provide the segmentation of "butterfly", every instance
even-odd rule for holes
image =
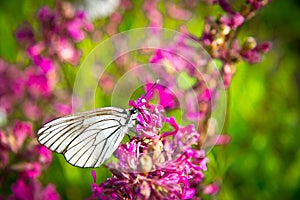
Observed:
[[[121,142],[124,136],[128,133],[130,128],[133,128],[136,124],[138,114],[142,111],[135,107],[126,109],[114,107],[103,107],[88,111],[73,114],[56,119],[47,123],[37,131],[37,136],[38,142],[52,151],[63,154],[67,162],[74,166],[86,168],[87,167],[98,167],[103,164],[106,160],[110,158]],[[148,92],[157,84],[157,80],[143,97],[147,97]]]

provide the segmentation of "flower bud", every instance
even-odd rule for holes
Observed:
[[[250,37],[248,37],[244,43],[242,48],[244,52],[245,51],[254,49],[257,45],[257,43],[255,39],[256,38]]]
[[[152,160],[150,156],[148,155],[143,155],[139,160],[139,170],[144,173],[147,173],[151,171],[152,167]]]

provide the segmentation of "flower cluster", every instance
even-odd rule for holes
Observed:
[[[96,176],[93,171],[93,177],[95,182],[92,186],[93,194],[92,198],[110,199],[196,199],[196,192],[204,177],[203,172],[207,169],[206,164],[208,160],[205,155],[205,151],[196,148],[192,148],[192,145],[197,145],[200,135],[195,129],[193,125],[182,127],[176,123],[174,117],[164,117],[162,109],[149,103],[149,99],[140,99],[130,102],[130,105],[136,107],[140,112],[138,119],[139,125],[135,128],[140,134],[132,139],[129,143],[120,145],[114,155],[120,161],[117,163],[110,163],[106,165],[111,169],[113,176],[99,185],[96,184]],[[172,130],[167,131],[163,131],[164,126],[168,126]]]
[[[162,27],[163,21],[163,17],[161,13],[160,13],[158,9],[158,5],[157,5],[159,1],[157,0],[145,0],[145,1],[143,5],[143,9],[147,18],[149,21],[149,27]]]
[[[22,24],[16,32],[16,38],[20,45],[24,48],[26,53],[25,57],[30,59],[24,63],[10,64],[0,59],[0,123],[1,127],[0,134],[0,181],[2,198],[19,199],[51,199],[55,200],[60,198],[53,185],[49,184],[44,188],[38,179],[42,171],[48,167],[52,159],[51,152],[43,146],[39,145],[34,138],[33,127],[42,123],[58,115],[62,115],[69,114],[72,110],[70,105],[64,102],[70,102],[70,95],[65,91],[60,91],[54,90],[56,84],[58,80],[57,68],[64,63],[78,64],[80,56],[80,51],[76,48],[75,43],[82,41],[93,28],[92,24],[85,20],[85,13],[74,10],[69,3],[59,1],[54,10],[43,6],[37,13],[37,18],[41,28],[36,32],[29,23]]]
[[[158,91],[160,101],[159,104],[167,110],[177,109],[181,104],[181,109],[184,113],[186,119],[190,121],[199,121],[204,122],[209,114],[211,106],[216,95],[216,90],[220,87],[218,79],[221,78],[216,68],[212,69],[208,73],[211,62],[210,58],[200,51],[188,43],[195,42],[186,36],[181,36],[165,49],[157,49],[151,57],[149,62],[153,64],[153,69],[163,80],[163,84],[153,90]],[[198,130],[203,131],[201,123]]]
[[[81,53],[75,46],[75,44],[81,41],[86,37],[87,33],[93,31],[93,24],[86,20],[85,12],[75,10],[70,3],[58,1],[56,6],[53,10],[46,6],[40,8],[37,14],[37,18],[40,25],[39,29],[35,32],[30,24],[26,23],[19,27],[16,33],[16,37],[19,43],[25,48],[28,55],[33,64],[37,66],[41,72],[46,73],[52,70],[54,70],[55,64],[69,63],[73,65],[78,65]]]
[[[35,198],[40,199],[48,199],[55,200],[60,198],[53,184],[48,184],[44,189],[37,178],[41,175],[42,169],[48,166],[52,159],[52,155],[50,151],[33,140],[34,136],[31,124],[27,122],[15,121],[14,125],[10,128],[9,126],[4,132],[0,131],[0,167],[1,173],[0,182],[0,186],[4,189],[2,195],[9,190],[9,185],[12,193],[9,197],[11,199],[31,199]],[[10,185],[6,178],[15,176],[15,174],[18,174],[16,182]]]
[[[243,59],[251,64],[260,62],[262,54],[266,53],[270,50],[271,46],[271,42],[258,42],[252,37],[248,37],[241,45],[236,37],[237,31],[244,23],[255,15],[255,13],[270,2],[270,0],[249,0],[241,7],[240,11],[235,11],[227,0],[219,0],[218,2],[221,8],[227,13],[217,18],[211,17],[207,17],[205,21],[204,30],[202,36],[199,38],[201,42],[208,51],[210,55],[214,58],[219,59],[223,62],[223,67],[222,69],[224,81],[224,85],[227,87],[229,86],[232,76],[235,71],[235,65],[239,60]]]

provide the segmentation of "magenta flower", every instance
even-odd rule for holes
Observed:
[[[14,126],[13,129],[13,133],[16,139],[16,149],[20,149],[24,142],[27,137],[33,137],[33,133],[32,129],[31,124],[24,122],[17,121]]]
[[[52,160],[52,152],[45,147],[40,145],[36,146],[36,148],[38,150],[34,150],[34,152],[37,152],[39,157],[39,162],[43,164],[50,164]]]
[[[51,184],[48,184],[44,190],[42,191],[42,195],[41,193],[40,199],[51,200],[59,200],[60,198],[60,197],[56,190],[55,185]]]
[[[85,14],[80,11],[76,11],[69,3],[58,1],[54,9],[45,6],[39,9],[37,13],[37,23],[33,26],[27,22],[19,27],[16,31],[15,36],[19,45],[23,48],[28,60],[23,63],[11,65],[0,59],[0,122],[6,125],[0,132],[0,185],[6,185],[10,186],[13,194],[2,197],[8,199],[60,199],[53,185],[48,185],[44,189],[38,179],[44,169],[51,163],[52,155],[50,151],[32,141],[33,136],[32,125],[35,127],[43,120],[56,117],[48,113],[67,114],[71,113],[71,107],[60,102],[68,102],[69,95],[62,91],[58,95],[54,90],[57,80],[58,75],[56,70],[61,65],[65,63],[69,63],[73,65],[78,65],[81,54],[81,50],[77,49],[76,44],[86,38],[89,32],[93,31],[93,25],[85,19]],[[21,116],[23,121],[30,119],[31,123],[15,120]],[[50,112],[54,110],[58,112]]]
[[[42,41],[40,42],[39,42],[35,44],[31,45],[27,48],[27,52],[31,59],[33,59],[44,51],[46,47],[44,42]]]
[[[53,104],[54,109],[59,113],[62,115],[67,115],[72,113],[72,106],[69,104],[65,104],[57,102]]]
[[[86,21],[86,16],[84,12],[80,11],[78,11],[75,16],[74,19],[68,22],[67,23],[66,28],[71,37],[73,38],[75,42],[79,42],[83,40],[86,36],[86,31],[88,32],[92,32],[93,30],[93,26],[90,22]]]
[[[11,189],[12,189],[13,194],[9,197],[9,199],[22,200],[32,200],[36,199],[55,200],[59,200],[60,198],[56,190],[54,185],[50,184],[44,189],[42,187],[40,183],[34,180],[29,180],[29,181],[22,179],[18,179],[16,183],[12,185]]]
[[[27,164],[26,165],[22,174],[23,177],[26,178],[30,179],[34,179],[40,176],[41,172],[41,167],[40,163],[36,162],[35,163],[31,163]]]
[[[24,94],[25,87],[24,86],[25,80],[24,73],[20,70],[18,69],[16,65],[10,65],[1,59],[0,60],[0,109],[5,111],[7,115],[8,113],[9,115],[12,111],[13,113],[13,107],[20,102]]]
[[[81,52],[77,49],[74,46],[71,41],[67,38],[60,38],[53,42],[53,44],[51,47],[51,53],[57,56],[62,62],[66,62],[71,64],[73,65],[77,65],[79,61],[80,55],[81,57]]]
[[[257,10],[265,6],[272,1],[270,0],[248,0],[247,2],[251,5],[253,9]]]
[[[22,106],[23,112],[26,117],[31,120],[35,120],[33,121],[39,120],[42,115],[41,110],[36,103],[37,102],[34,102],[30,100],[27,101],[26,100]]]
[[[217,192],[218,194],[219,188],[216,184],[212,183],[214,184],[212,184],[205,186],[204,190],[203,191],[204,194],[213,195],[215,195]]]
[[[50,80],[47,78],[46,74],[40,73],[35,72],[31,70],[30,72],[29,69],[27,73],[28,77],[26,84],[28,88],[30,93],[35,97],[42,97],[46,98],[50,97],[51,93],[53,89],[50,83],[49,84]]]
[[[239,62],[242,59],[252,64],[260,62],[263,54],[267,53],[271,47],[271,42],[263,42],[258,44],[253,37],[248,37],[244,43],[240,44],[235,36],[231,37],[232,33],[233,33],[248,20],[253,17],[256,12],[262,7],[267,5],[270,1],[268,0],[249,0],[246,2],[244,4],[238,12],[233,10],[228,0],[219,0],[219,4],[223,10],[228,13],[217,18],[207,17],[206,19],[203,33],[200,40],[211,56],[222,61],[223,65],[222,71],[223,73],[224,85],[226,88],[229,87],[232,77],[235,72],[235,64]]]
[[[49,7],[45,6],[40,9],[36,15],[41,27],[41,31],[35,31],[31,29],[31,42],[24,42],[24,37],[29,34],[28,25],[24,25],[19,28],[16,33],[16,36],[20,43],[27,51],[34,64],[40,68],[45,74],[50,70],[54,69],[54,65],[66,62],[77,66],[81,55],[80,51],[76,48],[75,44],[81,41],[86,37],[88,33],[93,31],[93,24],[86,20],[85,12],[77,11],[72,7],[70,3],[58,1],[56,9],[50,9]]]
[[[23,25],[19,26],[17,30],[16,31],[15,36],[17,40],[21,45],[26,45],[24,46],[30,45],[34,43],[34,34],[32,26],[28,23],[24,23]]]
[[[148,18],[149,22],[149,27],[162,27],[163,19],[163,18],[161,14],[158,9],[158,5],[157,5],[159,1],[157,0],[145,0],[145,1],[143,5],[143,9],[147,18]]]
[[[220,22],[225,25],[229,26],[230,28],[234,28],[233,29],[238,27],[242,25],[244,21],[244,17],[239,13],[234,13],[230,15],[229,16],[225,15],[220,18]]]
[[[195,121],[205,117],[210,107],[211,102],[216,92],[218,86],[216,85],[208,84],[209,79],[204,80],[204,76],[209,77],[215,81],[218,75],[209,74],[202,75],[201,72],[207,68],[209,60],[204,56],[200,59],[195,59],[196,50],[188,43],[192,40],[184,35],[166,49],[162,50],[160,49],[156,50],[150,60],[150,62],[154,64],[152,68],[163,79],[161,87],[157,87],[153,90],[159,91],[159,104],[163,106],[167,110],[177,108],[179,104],[184,105],[184,118],[186,119]],[[210,88],[207,87],[210,85]]]
[[[204,151],[192,148],[192,145],[197,145],[200,135],[195,129],[193,125],[182,127],[176,123],[175,118],[168,118],[163,116],[163,111],[156,106],[148,103],[151,94],[145,98],[141,98],[135,101],[132,101],[128,104],[138,109],[140,113],[138,117],[139,123],[136,128],[138,135],[132,139],[129,143],[120,145],[114,154],[119,162],[111,162],[106,165],[114,173],[111,178],[99,185],[95,184],[96,180],[95,172],[91,172],[95,183],[92,184],[93,198],[108,199],[122,199],[126,198],[131,199],[167,199],[171,198],[176,199],[190,199],[195,197],[196,191],[196,187],[202,182],[204,177],[203,173],[206,169],[207,158]],[[163,122],[168,124],[173,129],[168,132],[161,130]]]
[[[46,73],[50,71],[54,70],[55,67],[51,59],[49,58],[44,58],[38,55],[37,55],[33,57],[33,61],[36,66],[38,66],[43,73]]]
[[[34,188],[37,186],[34,181],[29,181],[27,184],[26,181],[22,179],[18,179],[15,184],[14,183],[11,187],[11,191],[12,189],[13,195],[12,194],[11,199],[16,199],[29,200],[34,199],[34,194],[33,194],[35,190]]]

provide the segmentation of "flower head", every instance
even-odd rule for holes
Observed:
[[[119,161],[114,163],[108,163],[107,165],[113,173],[113,177],[99,185],[93,184],[92,187],[93,195],[102,199],[142,198],[149,199],[167,199],[165,198],[186,199],[194,197],[196,192],[196,187],[203,179],[203,173],[206,169],[207,158],[204,151],[192,148],[192,145],[197,145],[200,135],[195,129],[193,125],[189,125],[183,127],[177,124],[175,118],[170,118],[163,116],[162,110],[157,106],[149,103],[149,96],[129,103],[129,104],[139,110],[140,114],[138,118],[139,123],[136,128],[139,135],[135,137],[128,143],[120,145],[114,154]],[[162,127],[162,123],[168,124],[172,129],[168,131],[163,131]],[[95,180],[95,173],[93,177]]]

